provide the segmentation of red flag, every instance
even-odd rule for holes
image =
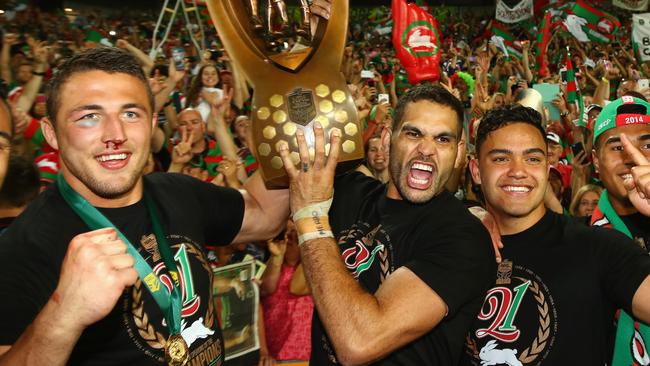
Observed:
[[[413,3],[406,4],[406,0],[392,0],[392,14],[394,22],[393,31],[393,44],[397,52],[397,56],[401,63],[407,71],[409,83],[414,85],[425,80],[437,81],[440,76],[439,64],[440,60],[440,33],[435,19],[428,13]]]

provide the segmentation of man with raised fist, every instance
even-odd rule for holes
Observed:
[[[254,175],[246,183],[242,192],[213,185],[180,174],[158,173],[142,176],[150,151],[152,131],[156,123],[153,94],[138,62],[129,54],[115,48],[97,48],[80,53],[65,61],[51,81],[47,93],[48,118],[43,120],[42,129],[49,144],[59,151],[61,172],[55,185],[40,195],[0,238],[0,299],[0,365],[151,365],[205,362],[216,366],[224,362],[224,349],[212,295],[212,276],[204,246],[267,239],[277,234],[288,215],[287,198],[287,191],[267,192],[260,177]]]

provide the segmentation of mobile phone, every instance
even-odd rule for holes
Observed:
[[[389,94],[381,93],[379,94],[378,95],[378,99],[377,97],[378,104],[387,103],[389,103]]]
[[[184,49],[179,47],[176,47],[172,49],[172,58],[174,62],[175,66],[177,70],[183,70],[184,68],[184,63],[185,53]]]
[[[370,79],[374,78],[374,73],[370,70],[362,70],[361,73],[361,78],[366,79]]]
[[[585,151],[585,147],[583,142],[581,141],[578,142],[571,145],[571,150],[574,157],[574,158],[577,156],[582,152],[584,153]]]
[[[649,79],[639,79],[637,83],[638,83],[638,90],[641,91],[642,91],[650,87],[650,83]]]

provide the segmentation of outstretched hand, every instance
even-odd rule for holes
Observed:
[[[330,134],[330,143],[329,156],[326,156],[325,145],[325,131],[320,123],[314,122],[314,129],[315,142],[314,151],[314,161],[310,162],[310,154],[304,133],[300,128],[296,133],[299,150],[299,168],[295,167],[286,143],[281,145],[280,153],[286,172],[290,179],[290,205],[292,213],[296,213],[300,209],[309,205],[326,201],[333,197],[333,183],[341,141],[341,132],[337,129],[333,129]]]

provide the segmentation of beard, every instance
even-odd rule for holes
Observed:
[[[142,176],[147,160],[141,158],[137,161],[131,162],[134,166],[125,180],[118,181],[115,179],[101,180],[92,175],[91,169],[86,169],[80,164],[75,164],[66,158],[65,154],[61,154],[61,159],[72,175],[73,175],[86,187],[94,194],[105,199],[112,199],[120,197],[130,192],[135,186],[138,181]],[[144,156],[148,156],[149,152]]]
[[[431,162],[430,159],[419,158],[410,160],[406,165],[402,165],[401,161],[394,156],[394,150],[391,149],[389,160],[389,172],[393,183],[402,199],[412,203],[419,204],[424,203],[430,200],[442,190],[441,178],[438,169],[437,164],[432,174],[430,186],[425,190],[420,190],[409,187],[407,181],[410,168],[415,160],[429,162]]]

